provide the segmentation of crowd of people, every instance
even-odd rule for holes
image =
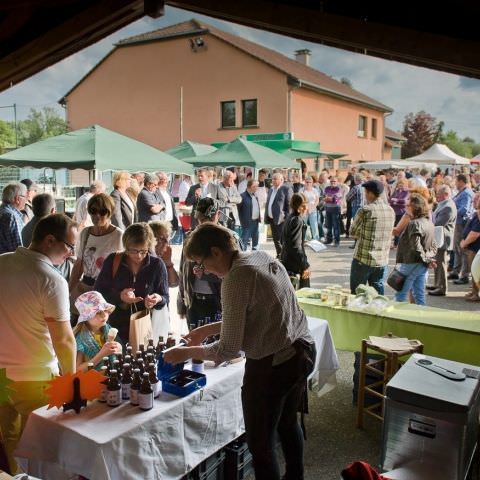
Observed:
[[[246,386],[242,397],[249,444],[258,478],[278,478],[272,431],[277,423],[291,478],[300,478],[302,441],[295,415],[315,354],[305,317],[295,298],[294,287],[310,286],[311,271],[304,243],[310,238],[338,248],[343,236],[354,238],[350,285],[352,293],[361,283],[371,285],[383,295],[391,249],[396,250],[396,271],[404,277],[395,299],[424,305],[426,295],[447,295],[449,280],[468,285],[471,266],[480,262],[480,174],[451,176],[439,171],[432,177],[429,171],[376,172],[354,168],[342,179],[326,170],[306,178],[280,170],[259,172],[258,178],[228,168],[218,178],[215,169],[199,169],[195,185],[188,176],[178,176],[170,186],[168,174],[114,172],[110,195],[102,181],[94,181],[77,202],[73,218],[57,213],[54,196],[39,192],[33,181],[14,182],[4,187],[0,209],[0,321],[0,368],[7,368],[8,377],[15,382],[15,393],[0,408],[1,443],[5,444],[12,472],[15,468],[12,453],[29,413],[46,402],[44,391],[53,375],[100,367],[103,357],[120,353],[128,342],[130,317],[136,310],[150,309],[153,318],[168,318],[172,303],[169,289],[178,286],[177,311],[187,321],[189,346],[168,353],[172,363],[189,358],[227,360],[244,351],[247,357]],[[277,259],[258,251],[261,224],[269,225]],[[178,232],[187,234],[178,271],[172,261],[171,238]],[[183,232],[176,202],[192,208],[190,232]],[[200,346],[206,335],[221,334],[219,341],[206,349]],[[473,280],[466,301],[479,301],[477,283]],[[118,339],[109,341],[109,329],[118,329]],[[257,421],[268,414],[271,424],[268,428]],[[279,387],[268,392],[262,387],[273,382]],[[433,268],[432,282],[427,286],[428,268]]]

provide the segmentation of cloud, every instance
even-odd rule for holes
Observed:
[[[280,52],[292,58],[295,50],[305,48],[312,50],[311,66],[338,80],[344,76],[351,81],[355,89],[393,108],[395,112],[386,118],[389,128],[400,130],[406,113],[424,110],[445,123],[445,128],[456,130],[462,138],[468,135],[480,142],[480,126],[478,120],[480,109],[480,81],[472,79],[368,56],[292,38],[215,19],[166,6],[166,15],[159,19],[143,18],[118,31],[94,45],[64,60],[0,94],[0,106],[17,104],[19,118],[25,117],[31,107],[52,106],[58,108],[57,101],[109,52],[115,43],[124,38],[195,18],[232,33]],[[0,109],[0,118],[12,120],[13,109]]]
[[[459,77],[459,88],[468,90],[471,89],[476,89],[480,91],[480,80],[471,78],[463,77]]]

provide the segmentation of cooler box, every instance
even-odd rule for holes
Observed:
[[[163,355],[160,355],[157,364],[157,377],[162,383],[162,391],[181,397],[184,397],[200,389],[206,385],[206,375],[188,370],[184,370],[184,363],[175,365],[164,362]]]
[[[479,367],[464,364],[418,354],[414,354],[395,375],[386,386],[385,412],[383,432],[382,463],[384,471],[392,471],[392,478],[400,480],[465,480],[477,445],[479,405],[479,381],[468,377],[461,381],[453,381],[416,364],[417,360],[424,358],[448,370],[461,373],[464,368],[479,370]]]

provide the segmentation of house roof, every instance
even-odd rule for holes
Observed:
[[[394,140],[401,141],[405,141],[407,140],[403,135],[398,132],[391,129],[387,127],[385,127],[385,131],[384,136],[389,139]]]
[[[208,33],[254,57],[289,76],[301,86],[319,91],[325,94],[334,96],[384,112],[392,112],[391,108],[334,79],[315,69],[268,48],[235,35],[231,34],[200,21],[193,19],[188,21],[124,39],[117,43],[116,48],[158,41],[167,40],[178,37],[204,34]],[[103,60],[77,83],[65,96],[69,95]]]

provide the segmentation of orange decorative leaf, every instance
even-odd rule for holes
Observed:
[[[48,409],[54,407],[61,408],[65,402],[66,403],[71,402],[73,398],[73,380],[74,376],[69,373],[58,377],[48,382],[50,385],[45,392],[49,400]]]
[[[80,380],[80,390],[82,399],[89,400],[93,400],[100,397],[103,386],[101,382],[105,381],[105,377],[99,372],[95,370],[90,370],[89,372],[77,374]]]
[[[74,395],[73,379],[78,378],[80,381],[80,395],[82,400],[93,400],[99,397],[103,387],[102,382],[106,379],[101,373],[95,370],[91,370],[87,372],[78,372],[75,374],[66,374],[49,381],[50,386],[46,390],[46,394],[49,400],[48,409],[54,407],[61,408],[64,404],[72,402]]]

